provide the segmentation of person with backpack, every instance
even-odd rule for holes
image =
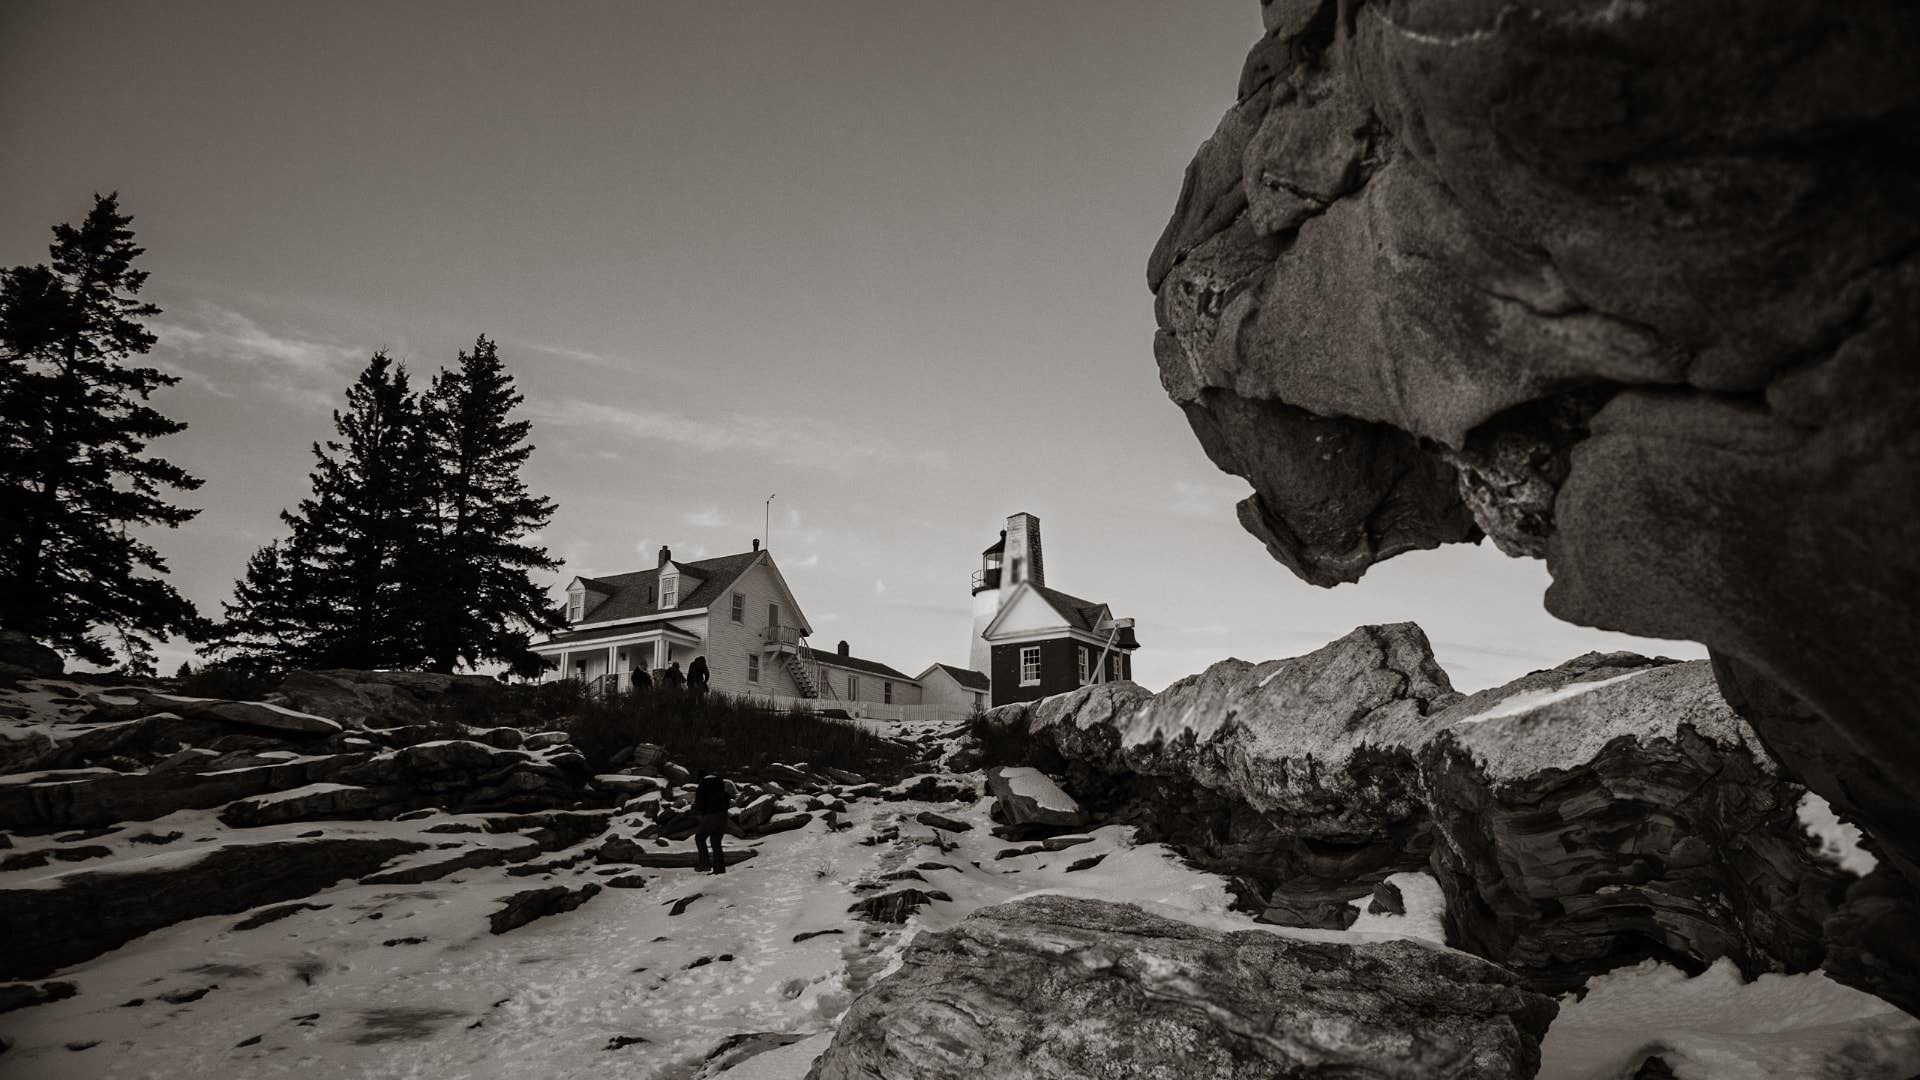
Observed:
[[[696,870],[718,874],[725,873],[725,862],[721,846],[721,838],[727,830],[727,814],[731,800],[724,780],[711,771],[704,771],[697,785],[691,809],[696,819],[696,827],[693,835],[697,851]]]
[[[686,676],[680,667],[679,662],[675,660],[670,662],[669,668],[661,676],[663,685],[666,689],[674,691],[684,690],[686,683]]]

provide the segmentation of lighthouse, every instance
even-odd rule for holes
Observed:
[[[1022,512],[1009,517],[998,540],[982,552],[981,565],[972,578],[973,633],[970,648],[970,668],[988,677],[993,705],[1028,701],[1098,683],[1132,679],[1131,658],[1138,646],[1133,619],[1116,617],[1108,605],[1079,598],[1047,585],[1038,517]]]
[[[1024,581],[1044,586],[1044,572],[1040,536],[1040,522],[1036,516],[1022,512],[1010,516],[997,541],[982,552],[982,564],[972,577],[972,636],[968,667],[981,672],[989,671],[990,647],[984,632],[998,615],[1003,601]]]

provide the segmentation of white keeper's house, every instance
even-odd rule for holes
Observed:
[[[816,650],[809,641],[813,629],[773,558],[756,540],[749,552],[695,561],[676,561],[663,545],[656,568],[605,577],[575,577],[568,585],[564,628],[529,647],[550,661],[558,678],[581,680],[600,692],[630,690],[634,671],[647,671],[656,682],[673,662],[686,672],[696,657],[706,657],[712,691],[838,708],[853,716],[897,719],[929,712],[964,716],[971,706],[943,699],[923,711],[921,680],[878,661],[852,655],[845,640],[830,650]]]

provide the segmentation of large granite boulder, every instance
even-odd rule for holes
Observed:
[[[1620,653],[1589,655],[1458,702],[1435,718],[1441,726],[1421,753],[1422,779],[1434,828],[1433,872],[1446,896],[1449,943],[1509,966],[1549,993],[1575,990],[1594,972],[1651,957],[1695,973],[1727,956],[1748,976],[1815,970],[1824,958],[1823,930],[1856,876],[1820,856],[1797,813],[1806,789],[1788,779],[1718,692],[1707,662],[1677,664]]]
[[[1920,885],[1919,623],[1909,609],[1920,584],[1920,198],[1919,10],[1898,0],[1861,0],[1844,12],[1807,0],[1763,0],[1735,7],[1583,0],[1529,9],[1490,3],[1303,0],[1263,4],[1266,31],[1243,67],[1236,102],[1190,165],[1177,207],[1148,264],[1160,329],[1154,347],[1163,384],[1215,464],[1251,482],[1240,520],[1304,581],[1333,586],[1402,551],[1488,536],[1507,553],[1546,558],[1553,580],[1546,606],[1571,622],[1709,645],[1725,695],[1793,774],[1876,837],[1897,882],[1876,889],[1880,922]]]
[[[989,788],[995,800],[993,812],[1005,824],[1016,826],[1039,826],[1051,828],[1077,828],[1086,824],[1088,820],[1085,810],[1039,769],[1029,767],[993,767],[986,772]]]
[[[1143,839],[1172,842],[1200,865],[1233,878],[1247,900],[1279,923],[1339,929],[1354,921],[1351,903],[1393,873],[1425,869],[1430,845],[1425,805],[1418,788],[1415,751],[1436,723],[1435,716],[1458,698],[1419,627],[1409,623],[1362,627],[1306,656],[1257,664],[1229,659],[1154,695],[1133,684],[1103,684],[1036,702],[993,709],[980,720],[977,733],[990,760],[1036,765],[1065,776],[1070,792],[1104,819],[1138,825]]]
[[[1920,120],[1920,12],[1898,0],[1862,0],[1844,12],[1806,0],[1763,0],[1731,13],[1698,3],[1577,0],[1546,8],[1377,0],[1263,3],[1267,31],[1246,59],[1234,105],[1197,155],[1147,272],[1156,300],[1159,375],[1215,464],[1255,486],[1239,517],[1297,577],[1331,587],[1404,550],[1489,536],[1505,552],[1549,559],[1548,609],[1569,622],[1707,643],[1724,693],[1790,771],[1875,836],[1895,877],[1873,891],[1880,937],[1913,932],[1884,924],[1920,886],[1920,664],[1920,620],[1920,408],[1920,155],[1910,152]]]
[[[949,931],[921,934],[906,948],[900,969],[855,1000],[808,1080],[931,1080],[1111,1078],[1329,1076],[1446,1076],[1461,1080],[1532,1077],[1539,1064],[1539,1042],[1557,1008],[1550,999],[1523,990],[1507,972],[1473,957],[1404,940],[1347,943],[1257,930],[1225,931],[1151,914],[1127,904],[1044,895],[980,910]]]

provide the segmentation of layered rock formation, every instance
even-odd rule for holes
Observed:
[[[900,972],[872,987],[854,1003],[808,1080],[953,1080],[1104,1077],[1445,1076],[1463,1080],[1531,1077],[1539,1064],[1538,1043],[1556,1010],[1552,1001],[1519,988],[1507,973],[1474,958],[1404,940],[1354,945],[1254,931],[1222,932],[1107,902],[1046,895],[982,909],[948,932],[919,935],[906,950]]]
[[[1458,699],[1417,625],[1365,626],[1307,656],[1256,665],[1230,659],[1153,695],[1132,683],[1101,684],[1073,694],[993,710],[981,722],[981,740],[989,760],[1034,764],[1066,775],[1071,792],[1110,820],[1140,825],[1144,838],[1171,842],[1201,865],[1235,879],[1249,904],[1286,924],[1341,929],[1354,919],[1350,904],[1392,873],[1425,868],[1430,847],[1427,813],[1417,787],[1416,749],[1432,731],[1437,713]]]
[[[1814,970],[1823,960],[1822,931],[1853,879],[1818,858],[1795,812],[1805,790],[1785,777],[1718,693],[1707,664],[1656,664],[1630,654],[1593,654],[1458,702],[1438,716],[1438,732],[1421,752],[1421,783],[1434,824],[1433,872],[1446,894],[1449,941],[1474,953],[1494,957],[1527,974],[1535,986],[1558,992],[1576,989],[1594,971],[1652,957],[1697,974],[1718,957],[1732,958],[1745,975]]]
[[[1269,921],[1324,928],[1349,927],[1365,904],[1391,907],[1390,891],[1368,900],[1393,873],[1430,872],[1442,886],[1449,943],[1511,967],[1541,991],[1561,992],[1602,971],[1652,956],[1695,972],[1726,956],[1746,973],[1811,971],[1827,957],[1823,929],[1856,876],[1823,856],[1795,813],[1805,789],[1785,776],[1718,693],[1706,662],[1682,664],[1625,654],[1593,654],[1468,698],[1451,691],[1417,626],[1363,627],[1307,656],[1257,665],[1228,660],[1155,696],[1123,683],[994,710],[980,720],[982,749],[991,758],[1048,767],[1101,819],[1138,825],[1142,838],[1170,842],[1198,864],[1238,879],[1245,902]],[[1895,969],[1906,951],[1875,940],[1861,949]]]
[[[1920,592],[1920,289],[1920,11],[1891,0],[1832,6],[1782,0],[1731,7],[1585,0],[1530,8],[1401,0],[1263,3],[1267,34],[1248,55],[1236,102],[1190,166],[1177,208],[1148,265],[1161,329],[1154,345],[1163,382],[1214,462],[1253,484],[1241,521],[1305,581],[1332,586],[1401,551],[1488,536],[1506,552],[1548,559],[1548,609],[1572,622],[1709,644],[1725,692],[1793,772],[1872,832],[1905,882],[1881,886],[1884,897],[1920,882],[1920,724],[1920,624],[1908,609]]]

